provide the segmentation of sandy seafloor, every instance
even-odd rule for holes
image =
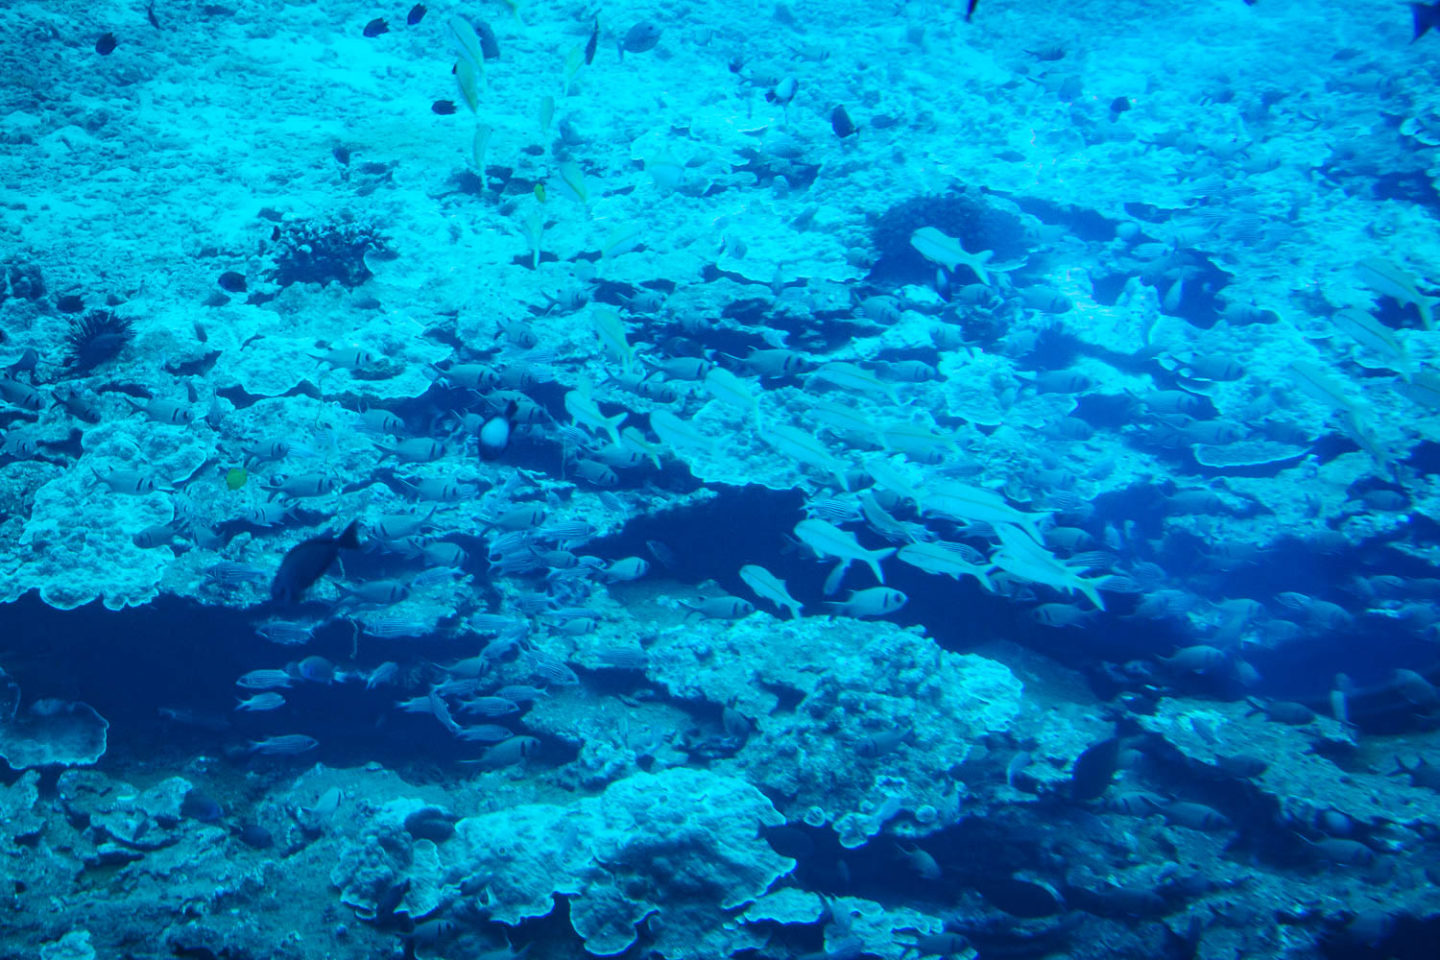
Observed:
[[[594,62],[582,64],[597,8],[581,4],[436,4],[412,27],[404,4],[156,1],[153,27],[142,3],[8,3],[0,11],[0,358],[40,409],[7,387],[0,478],[0,666],[8,674],[0,734],[0,957],[512,956],[624,956],[1419,957],[1440,938],[1435,671],[1435,334],[1422,323],[1436,271],[1439,35],[1411,41],[1410,12],[1394,3],[981,3],[971,25],[953,4],[605,4]],[[1020,515],[1041,514],[1064,582],[1095,581],[1108,609],[1020,576],[945,578],[884,558],[905,608],[870,620],[822,604],[874,585],[863,561],[827,599],[824,565],[787,545],[807,500],[877,495],[908,529],[889,542],[874,520],[841,523],[872,550],[940,537],[988,555],[1000,544],[990,518],[938,506],[945,483],[1000,491]],[[284,283],[282,233],[305,221],[382,236],[358,283]],[[271,604],[269,581],[288,548],[360,519],[368,547],[292,610]],[[584,557],[560,573],[496,568],[492,520],[517,504],[590,529],[533,545]],[[458,12],[491,25],[498,45],[472,116],[457,88],[445,21]],[[464,702],[518,684],[548,688],[502,719],[521,757],[454,734]],[[962,267],[946,296],[909,238],[928,225],[992,253],[985,290]],[[129,321],[134,337],[92,370],[65,363],[71,324],[99,309]],[[787,348],[800,368],[859,363],[868,377],[837,386],[813,374],[759,378],[732,358]],[[284,708],[235,712],[235,677],[265,667],[288,671]],[[585,392],[646,441],[623,454],[565,403]],[[472,435],[513,398],[527,411],[504,455],[481,461]],[[737,576],[751,562],[784,579],[808,616],[790,620]],[[698,615],[684,605],[732,594],[760,608],[735,620]],[[837,401],[862,425],[921,433],[908,448],[835,423]],[[659,410],[691,422],[700,439],[669,444],[652,425]],[[255,631],[278,620],[315,630],[308,644],[278,645]],[[683,379],[684,357],[735,371],[740,385]],[[617,54],[627,30],[647,19],[661,29],[655,48]],[[426,436],[446,447],[406,464],[384,447]],[[464,663],[518,625],[524,640],[478,668]],[[461,389],[455,364],[481,364],[499,382]],[[620,315],[625,346],[596,338],[606,308]],[[262,746],[285,734],[319,741],[295,756]],[[70,389],[94,398],[90,421],[55,400]],[[295,478],[324,480],[319,496],[275,495]],[[435,501],[413,494],[420,481],[461,486]],[[397,584],[398,602],[344,596]],[[586,198],[568,197],[562,172],[580,170]],[[564,459],[612,459],[615,479]],[[796,455],[794,433],[818,439],[822,454]],[[626,556],[646,557],[647,575],[626,579]],[[382,534],[408,520],[421,540]],[[859,132],[837,136],[839,105]]]

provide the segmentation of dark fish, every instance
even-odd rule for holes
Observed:
[[[480,42],[483,59],[487,61],[500,58],[500,50],[497,38],[491,26],[485,20],[474,21],[473,25]]]
[[[1363,866],[1373,862],[1375,854],[1371,848],[1359,841],[1340,838],[1326,838],[1318,841],[1311,842],[1311,846],[1319,859],[1340,865]]]
[[[270,831],[257,824],[247,822],[241,825],[235,832],[236,836],[245,844],[253,849],[265,849],[273,846],[274,840]]]
[[[150,24],[156,29],[160,29],[160,24],[154,9],[154,3],[152,2],[147,4],[146,11],[147,18]]]
[[[186,795],[181,805],[180,811],[182,815],[199,821],[208,823],[220,820],[223,816],[223,809],[219,803],[212,798],[195,790],[191,790]]]
[[[598,47],[599,33],[598,16],[594,22],[591,34],[585,48],[585,65],[591,65]]]
[[[1194,829],[1212,831],[1226,829],[1230,826],[1230,820],[1217,810],[1203,804],[1193,802],[1177,801],[1167,805],[1160,811],[1168,824],[1176,824]]]
[[[661,29],[651,21],[643,21],[631,27],[620,41],[619,46],[620,59],[623,62],[625,52],[636,53],[648,52],[657,45],[661,35]]]
[[[1064,904],[1059,894],[1048,885],[1025,880],[1015,877],[1010,877],[984,881],[977,888],[983,897],[994,906],[1012,916],[1027,919],[1039,918],[1053,915],[1063,910]]]
[[[1408,775],[1412,786],[1426,788],[1440,792],[1440,766],[1432,765],[1422,758],[1417,759],[1413,766],[1407,766],[1398,756],[1395,760],[1398,768],[1389,775]]]
[[[272,599],[285,604],[298,602],[306,590],[324,574],[334,562],[340,549],[358,549],[358,521],[352,521],[339,537],[322,535],[304,540],[286,553],[271,585]]]
[[[399,934],[406,947],[406,954],[413,957],[417,952],[417,948],[432,948],[454,936],[459,929],[452,920],[431,918],[415,924],[411,932]]]
[[[1263,714],[1268,720],[1292,726],[1302,726],[1313,722],[1316,718],[1315,713],[1303,704],[1286,701],[1262,701],[1251,697],[1248,701],[1252,709],[1246,715]]]
[[[812,855],[815,849],[814,842],[809,832],[801,828],[787,824],[761,828],[761,834],[774,851],[783,856],[798,860],[803,860]]]
[[[363,35],[368,38],[372,38],[388,32],[388,22],[382,18],[375,18],[364,26]]]
[[[452,115],[456,113],[457,109],[456,104],[450,100],[438,100],[432,103],[432,112],[439,115]]]
[[[1103,794],[1110,784],[1119,766],[1119,739],[1111,738],[1086,749],[1076,760],[1071,778],[1071,797],[1078,802],[1096,799]]]
[[[404,819],[404,829],[415,839],[427,839],[437,843],[443,842],[455,834],[454,824],[459,818],[440,808],[427,806],[413,812]]]
[[[377,900],[375,910],[377,918],[389,918],[403,901],[409,889],[410,879],[404,878],[386,889]]]
[[[978,5],[979,0],[969,0],[965,20],[967,23],[971,22],[974,13]]]
[[[428,11],[424,4],[418,3],[412,7],[407,16],[407,25],[414,26],[420,23],[423,19]]]
[[[95,45],[95,49],[96,53],[102,56],[108,56],[116,49],[118,42],[113,32],[106,32],[100,36]]]
[[[932,934],[922,934],[917,932],[913,943],[903,943],[907,953],[911,949],[916,950],[919,956],[933,956],[951,957],[966,951],[969,945],[963,936],[955,933],[947,932]]]
[[[5,373],[13,380],[18,373],[29,373],[32,383],[34,374],[39,362],[39,352],[32,347],[24,350],[20,358],[5,368]]]
[[[1268,767],[1268,762],[1259,757],[1242,754],[1235,755],[1216,755],[1215,760],[1215,766],[1224,773],[1233,777],[1246,778],[1260,776]]]
[[[224,271],[217,280],[221,287],[226,290],[233,293],[244,293],[247,289],[246,279],[244,275],[235,271]]]
[[[1139,917],[1158,916],[1165,912],[1167,905],[1163,897],[1153,889],[1107,886],[1097,891],[1079,887],[1066,887],[1066,896],[1073,906],[1102,917]]]
[[[1409,4],[1412,12],[1413,32],[1412,43],[1420,38],[1431,29],[1440,25],[1440,0],[1433,4],[1429,5],[1414,3]]]
[[[830,117],[832,129],[837,136],[843,139],[856,133],[857,129],[844,107],[842,104],[834,108]]]

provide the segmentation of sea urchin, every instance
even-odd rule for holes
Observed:
[[[130,321],[107,310],[91,310],[73,320],[66,340],[68,347],[65,363],[67,369],[73,373],[85,373],[116,357],[134,336]]]

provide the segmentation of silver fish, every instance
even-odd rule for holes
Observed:
[[[310,736],[299,734],[284,734],[251,741],[250,748],[252,753],[275,756],[294,756],[311,750],[318,746],[318,741]]]

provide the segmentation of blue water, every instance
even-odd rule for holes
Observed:
[[[65,0],[0,9],[0,173],[6,186],[0,234],[0,957],[875,958],[1433,958],[1440,942],[1437,428],[1437,9],[1419,5],[1005,3],[368,6],[348,0],[94,5]]]

